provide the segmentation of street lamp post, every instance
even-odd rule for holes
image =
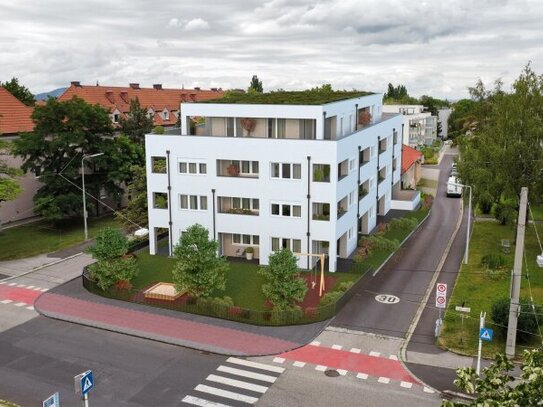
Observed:
[[[468,216],[468,222],[467,227],[466,242],[464,258],[464,264],[468,264],[469,248],[469,240],[471,223],[472,201],[472,187],[473,186],[456,183],[448,183],[448,185],[458,186],[461,187],[465,188],[469,188],[469,193]]]
[[[87,218],[88,216],[86,204],[85,178],[85,174],[84,161],[86,159],[94,158],[102,155],[105,153],[95,153],[97,154],[87,155],[83,155],[81,162],[82,180],[83,207],[84,229],[84,233],[85,241],[89,240],[88,239],[88,235]]]

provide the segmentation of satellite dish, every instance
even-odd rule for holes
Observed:
[[[137,237],[143,237],[148,236],[149,232],[150,231],[146,228],[143,228],[139,229],[134,232],[134,236]]]

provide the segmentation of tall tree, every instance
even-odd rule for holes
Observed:
[[[400,84],[395,87],[389,82],[387,90],[383,97],[385,104],[418,104],[418,100],[408,95],[407,89],[404,85]]]
[[[264,276],[267,281],[262,287],[263,292],[266,296],[273,304],[276,309],[287,309],[295,306],[295,302],[303,300],[307,291],[307,287],[305,281],[301,276],[298,268],[296,258],[290,250],[286,249],[274,253],[269,256],[269,265],[266,267],[262,267],[260,273]]]
[[[34,106],[35,102],[34,96],[29,89],[24,86],[19,84],[18,78],[14,77],[9,81],[4,83],[0,83],[1,87],[2,86],[23,103],[28,106]]]
[[[121,183],[129,180],[129,170],[134,161],[138,162],[143,154],[141,147],[131,146],[126,138],[113,139],[113,129],[108,112],[98,105],[91,105],[77,97],[69,101],[61,102],[50,98],[45,105],[36,107],[32,117],[36,124],[34,132],[22,134],[14,143],[14,153],[24,158],[22,169],[40,175],[43,184],[34,197],[35,211],[42,216],[52,221],[82,214],[81,171],[81,161],[83,156],[98,153],[104,153],[104,155],[85,161],[85,175],[86,191],[98,198],[103,191],[119,199],[121,194]],[[98,211],[98,207],[94,199],[87,199],[88,211]]]
[[[181,236],[179,243],[174,250],[174,255],[177,261],[173,269],[173,280],[178,291],[186,291],[191,295],[197,297],[208,297],[217,289],[225,290],[225,276],[229,266],[224,257],[217,256],[218,243],[214,240],[210,240],[208,230],[199,224],[195,224],[187,229]]]
[[[120,122],[119,120],[121,132],[129,137],[132,141],[142,145],[144,144],[144,135],[150,133],[153,127],[153,120],[147,114],[147,107],[142,107],[138,98],[130,99],[130,107],[127,119],[121,117]]]
[[[130,170],[132,174],[132,180],[128,185],[128,190],[129,198],[127,207],[120,213],[124,216],[118,216],[119,221],[126,227],[130,229],[136,228],[134,224],[145,226],[148,224],[148,207],[147,194],[146,171],[145,167],[140,165],[133,165]]]
[[[263,88],[262,81],[258,79],[258,77],[257,75],[253,75],[248,90],[249,94],[251,92],[263,93]]]

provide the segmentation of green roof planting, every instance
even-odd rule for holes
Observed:
[[[244,104],[265,104],[288,105],[321,105],[348,99],[365,96],[373,94],[372,92],[354,91],[338,91],[307,90],[303,91],[278,91],[267,93],[244,93],[232,91],[227,91],[222,98],[206,101],[201,101],[197,103]]]

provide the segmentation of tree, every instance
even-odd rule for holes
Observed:
[[[248,90],[249,93],[254,92],[259,93],[263,93],[263,88],[262,81],[258,79],[258,77],[257,75],[253,75]]]
[[[127,120],[121,116],[120,121],[119,120],[121,132],[129,137],[131,141],[143,145],[144,143],[144,135],[150,133],[153,127],[153,122],[152,118],[148,117],[147,108],[141,106],[138,97],[131,99],[129,111]]]
[[[212,294],[214,290],[224,290],[225,286],[225,276],[229,266],[225,258],[217,256],[218,243],[214,240],[210,240],[208,230],[199,224],[194,224],[184,232],[174,250],[174,255],[177,260],[172,271],[174,281],[176,288],[179,292],[185,291],[190,295],[196,297],[208,297]]]
[[[294,307],[296,301],[299,302],[303,300],[307,291],[307,287],[305,281],[300,275],[297,265],[296,258],[290,250],[286,249],[273,253],[269,257],[269,266],[261,268],[260,272],[268,282],[262,285],[263,294],[272,302],[275,308],[280,309],[288,309]]]
[[[20,186],[15,177],[22,175],[22,171],[16,168],[9,167],[4,160],[0,160],[0,202],[15,199],[20,193],[22,191]],[[0,140],[0,155],[9,154],[11,149],[11,145],[4,141]]]
[[[457,370],[457,378],[453,383],[468,394],[476,394],[476,398],[468,405],[475,406],[534,406],[541,405],[543,398],[543,348],[531,350],[525,350],[523,354],[523,361],[521,379],[517,384],[512,384],[515,380],[513,376],[508,373],[514,369],[514,364],[503,355],[497,353],[494,364],[482,370],[482,376],[478,376],[473,368],[462,368]],[[443,401],[442,406],[448,407],[457,406],[465,406],[465,403],[457,403],[450,401]]]
[[[86,191],[94,197],[99,197],[103,192],[114,197],[119,203],[122,192],[122,183],[131,180],[130,166],[135,163],[141,163],[143,152],[141,146],[135,146],[125,137],[113,138],[113,129],[108,112],[98,105],[91,105],[76,97],[71,100],[63,102],[50,98],[46,104],[35,108],[32,117],[36,124],[33,132],[21,134],[14,142],[14,153],[24,158],[23,171],[31,171],[38,175],[43,184],[34,196],[35,212],[51,221],[57,221],[64,218],[82,215],[81,170],[81,160],[83,156],[98,153],[104,153],[104,155],[86,161],[85,177]],[[98,213],[99,207],[94,199],[87,199],[88,208]]]
[[[383,97],[385,104],[418,104],[418,100],[408,95],[407,90],[405,86],[400,84],[395,87],[389,82],[387,90]]]
[[[121,212],[122,216],[117,217],[120,222],[127,228],[134,228],[134,224],[143,225],[148,225],[148,209],[147,194],[146,171],[145,167],[140,165],[133,165],[130,170],[133,176],[131,183],[128,184],[128,190],[129,198],[127,207]]]
[[[34,106],[35,102],[34,96],[29,89],[22,85],[20,85],[18,79],[14,76],[9,82],[1,83],[0,81],[0,86],[2,86],[7,90],[14,96],[23,103],[28,106]]]
[[[124,234],[118,229],[110,227],[101,230],[95,240],[95,244],[88,248],[87,251],[94,258],[99,261],[108,260],[121,257],[127,253],[129,247],[128,240]]]

